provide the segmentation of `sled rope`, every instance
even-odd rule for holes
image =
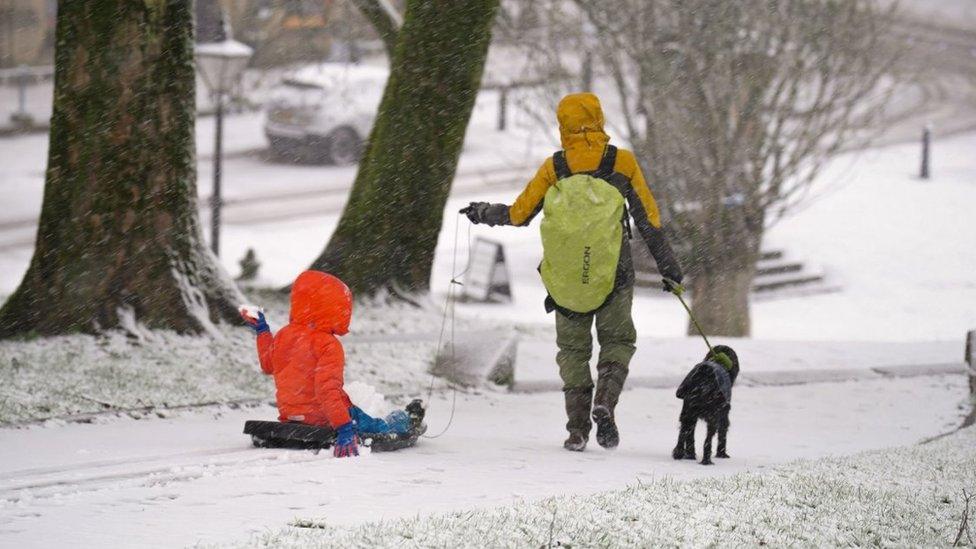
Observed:
[[[464,284],[458,280],[468,271],[467,265],[462,272],[457,272],[457,257],[459,234],[460,212],[455,219],[455,226],[452,258],[451,275],[442,316],[442,320],[436,348],[438,354],[442,348],[443,340],[447,325],[448,316],[450,319],[450,349],[452,370],[456,370],[455,333],[456,320],[455,316],[456,288]],[[444,435],[452,425],[456,410],[457,390],[457,385],[451,382],[452,394],[452,400],[450,416],[446,425],[440,432],[434,435],[423,435],[423,438],[433,439]],[[428,411],[430,408],[435,376],[431,374],[427,397]],[[469,257],[471,246],[471,224],[469,224],[467,234]],[[470,265],[470,258],[465,264]]]

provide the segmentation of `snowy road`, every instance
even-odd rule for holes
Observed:
[[[777,387],[740,387],[736,392],[729,446],[733,458],[711,467],[670,460],[679,403],[668,390],[639,389],[625,393],[619,412],[623,443],[612,453],[595,446],[578,455],[561,450],[563,414],[560,393],[459,395],[454,423],[443,437],[423,440],[412,450],[339,461],[324,453],[252,449],[240,430],[245,419],[272,416],[272,408],[186,414],[167,419],[0,430],[0,545],[12,547],[49,546],[131,546],[169,546],[237,540],[281,526],[296,518],[314,518],[344,524],[497,505],[567,493],[589,493],[662,477],[687,478],[761,468],[788,461],[913,443],[956,426],[963,412],[960,406],[966,392],[963,375]],[[430,410],[431,432],[440,432],[449,413],[450,400],[438,399]]]
[[[228,119],[238,140],[228,146],[223,171],[226,182],[223,197],[225,224],[231,226],[247,225],[335,215],[341,212],[356,174],[356,166],[298,165],[269,160],[261,134],[259,114],[250,113]],[[45,135],[30,135],[3,140],[4,150],[0,157],[0,190],[9,191],[12,196],[8,207],[0,217],[0,252],[29,251],[33,246],[43,190],[44,156],[47,144]],[[513,162],[504,155],[492,155],[476,151],[462,163],[452,188],[454,195],[463,196],[500,189],[510,192],[520,186],[534,167],[526,165],[521,159]],[[212,160],[205,152],[198,152],[198,205],[203,225],[209,223],[209,207],[211,188],[210,164]],[[202,119],[198,126],[207,126],[207,119]],[[467,149],[479,148],[476,142]]]

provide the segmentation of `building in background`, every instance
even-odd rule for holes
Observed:
[[[248,44],[255,49],[254,67],[273,67],[308,62],[320,62],[326,60],[347,60],[358,61],[359,57],[384,50],[373,30],[350,0],[219,0],[236,39]],[[403,0],[393,1],[394,6],[402,12]]]
[[[53,43],[56,8],[56,0],[0,0],[0,68],[7,68],[23,65],[50,65],[53,59]]]
[[[255,55],[252,65],[256,67],[273,67],[306,62],[320,62],[324,60],[357,60],[360,56],[383,51],[375,32],[349,0],[197,0],[196,10],[198,42],[220,41],[220,32],[230,32],[234,38],[255,48]],[[50,65],[53,61],[53,42],[57,0],[0,0],[0,69],[24,65]],[[395,0],[391,3],[402,12],[404,0]],[[222,11],[226,27],[222,30],[217,22]]]

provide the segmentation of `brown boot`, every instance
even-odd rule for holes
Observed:
[[[597,423],[597,442],[604,448],[615,448],[619,443],[619,433],[615,423],[615,410],[629,370],[627,366],[619,363],[607,362],[597,365],[598,378],[592,413],[593,420]]]
[[[570,435],[564,443],[564,448],[571,451],[584,451],[592,425],[590,419],[591,405],[593,390],[591,386],[586,388],[572,388],[564,390],[566,411],[568,419],[566,426]]]

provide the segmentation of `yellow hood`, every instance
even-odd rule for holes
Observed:
[[[604,132],[604,116],[598,97],[591,93],[578,93],[565,96],[558,104],[557,111],[562,146],[566,150],[582,148],[595,148],[602,151],[608,142],[610,137]]]

